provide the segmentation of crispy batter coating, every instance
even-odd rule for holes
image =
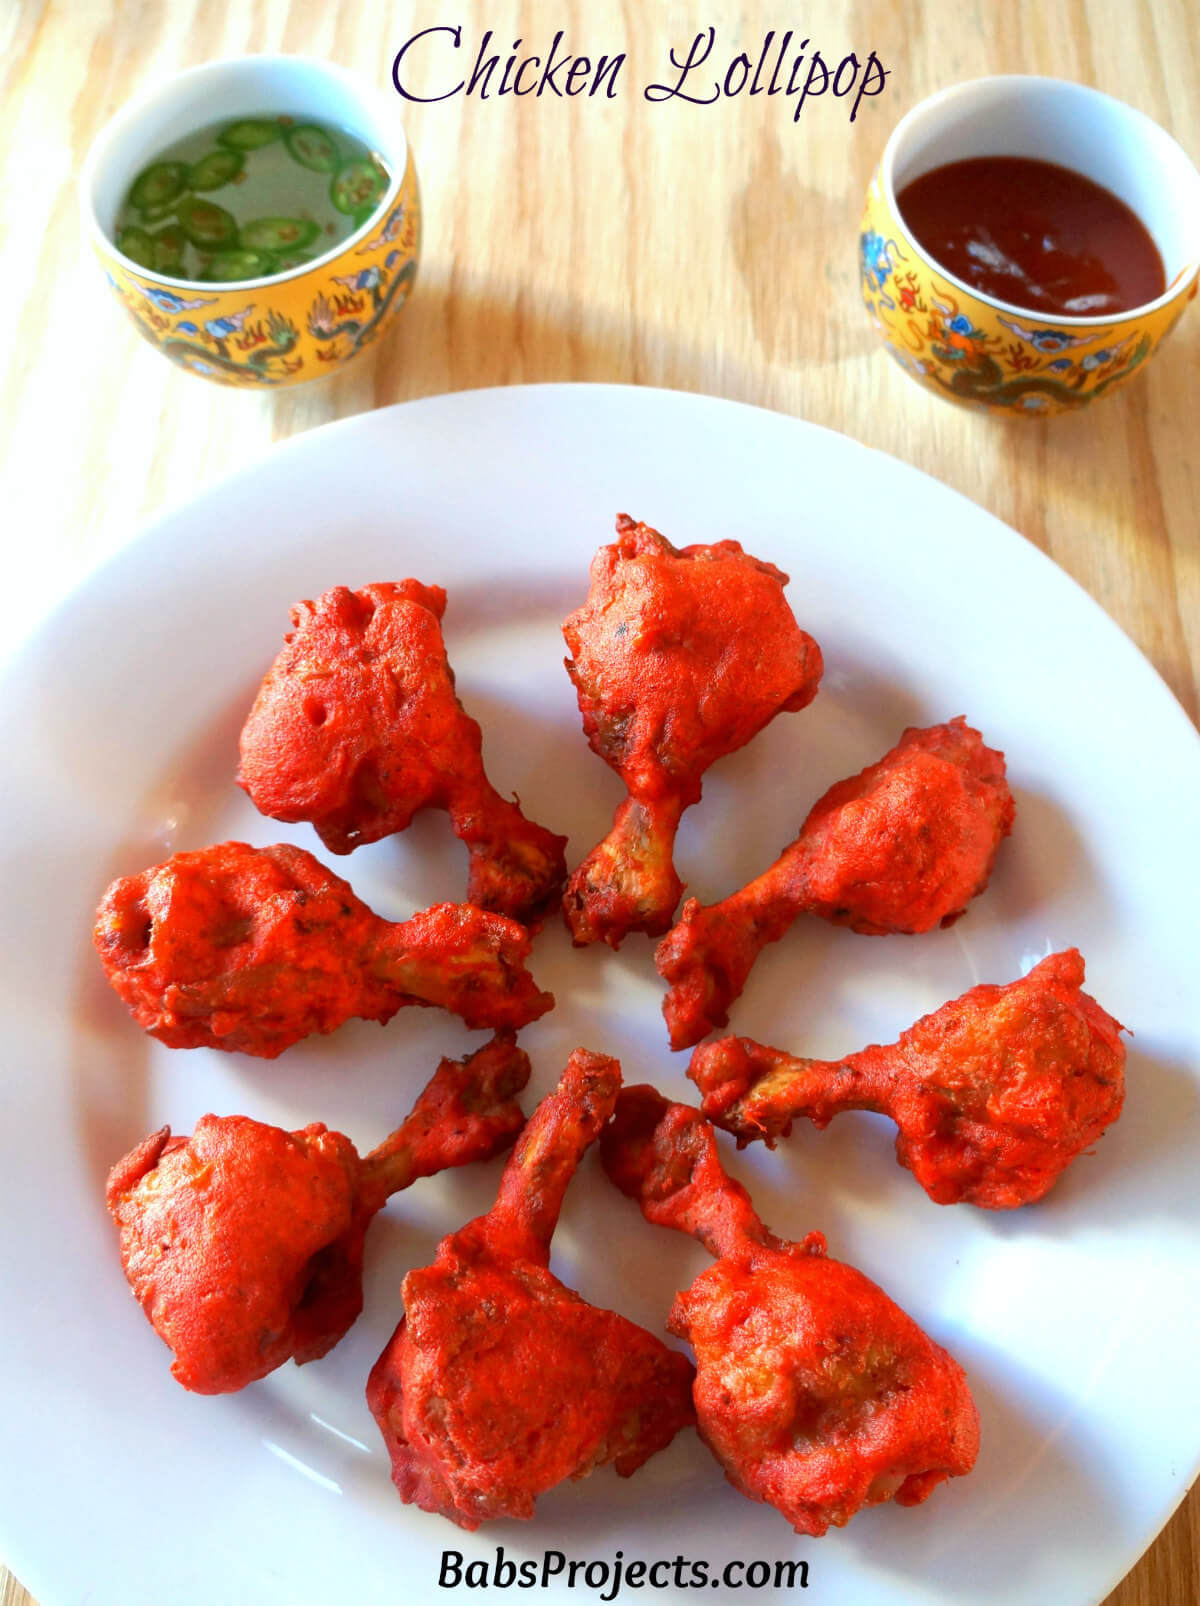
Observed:
[[[577,1479],[610,1462],[626,1477],[693,1421],[690,1362],[631,1321],[590,1305],[548,1271],[550,1244],[568,1181],[612,1111],[621,1081],[618,1062],[580,1049],[574,1052],[556,1090],[539,1105],[509,1159],[493,1210],[441,1241],[434,1264],[408,1274],[402,1288],[405,1316],[371,1372],[366,1395],[392,1459],[393,1479],[402,1498],[472,1531],[484,1520],[533,1517],[536,1497],[568,1478]]]
[[[366,1229],[389,1195],[443,1169],[489,1158],[513,1142],[524,1121],[516,1096],[529,1077],[529,1061],[510,1034],[502,1034],[461,1063],[444,1059],[403,1125],[363,1159],[348,1138],[317,1123],[293,1133],[240,1116],[202,1116],[190,1138],[172,1137],[168,1126],[151,1135],[114,1167],[107,1183],[107,1205],[120,1231],[120,1255],[127,1280],[155,1329],[174,1354],[171,1373],[187,1389],[207,1395],[237,1391],[292,1358],[300,1364],[323,1356],[350,1328],[362,1308],[362,1260]]]
[[[203,1046],[273,1058],[309,1033],[329,1033],[354,1016],[385,1023],[405,1004],[433,1004],[460,1015],[469,1027],[518,1028],[553,1007],[553,996],[539,992],[524,967],[531,941],[525,929],[507,918],[466,905],[439,904],[399,924],[382,920],[357,898],[348,885],[305,851],[285,844],[260,849],[232,842],[175,855],[163,864],[111,884],[100,905],[93,935],[107,978],[143,1028],[171,1047]]]
[[[407,827],[419,809],[447,809],[454,831],[469,848],[468,902],[527,923],[556,899],[565,876],[565,839],[533,823],[491,786],[483,769],[481,729],[458,701],[441,631],[446,592],[410,579],[352,590],[340,586],[291,610],[293,629],[263,683],[241,734],[239,782],[262,813],[285,822],[310,821],[328,849],[341,855]]]
[[[1076,949],[1050,955],[1020,979],[1006,985],[979,985],[916,1022],[891,1046],[871,1046],[838,1062],[797,1059],[747,1039],[729,1038],[697,1048],[687,1073],[702,1091],[704,1112],[744,1144],[758,1137],[770,1144],[789,1133],[793,1119],[806,1116],[820,1128],[845,1109],[864,1109],[888,1114],[898,1125],[896,1156],[937,1204],[965,1201],[989,1209],[1008,1209],[1040,1199],[1075,1158],[1095,1143],[1121,1112],[1124,1096],[1124,1028],[1082,989],[1085,963]]]
[[[1004,754],[985,746],[979,733],[959,717],[946,724],[905,730],[898,744],[877,763],[830,788],[810,811],[797,838],[765,873],[722,902],[702,908],[694,898],[685,904],[679,921],[658,946],[655,964],[670,987],[663,1004],[673,1049],[692,1046],[715,1027],[727,1025],[729,1005],[740,995],[761,949],[782,937],[800,913],[809,913],[867,935],[916,934],[953,923],[988,883],[999,844],[1012,828],[1015,806],[1005,778]]]
[[[671,859],[681,811],[700,799],[704,771],[720,757],[748,743],[778,712],[802,710],[815,696],[824,666],[817,643],[797,626],[782,592],[788,577],[772,565],[749,556],[734,540],[676,550],[659,532],[620,514],[615,543],[600,549],[593,561],[588,599],[562,626],[571,657],[566,660],[590,746],[620,775],[629,795],[616,812],[612,831],[583,861],[568,880],[563,910],[577,946],[603,940],[616,948],[631,930],[658,935],[667,929],[683,890]]]
[[[893,1498],[900,1506],[921,1503],[942,1480],[970,1472],[978,1451],[979,1419],[962,1368],[872,1282],[852,1267],[827,1258],[824,1236],[814,1232],[798,1244],[777,1239],[760,1221],[745,1190],[722,1171],[713,1130],[696,1110],[668,1102],[648,1085],[624,1090],[602,1142],[602,1162],[616,1186],[639,1203],[648,1221],[695,1235],[718,1260],[675,1299],[667,1327],[693,1345],[697,1368],[694,1393],[699,1431],[734,1486],[752,1499],[774,1505],[799,1533],[818,1536],[870,1506]]]

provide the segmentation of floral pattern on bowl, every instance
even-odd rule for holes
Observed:
[[[1164,305],[1096,326],[1062,327],[1031,313],[1012,312],[968,291],[936,270],[912,243],[896,210],[889,205],[878,169],[869,186],[860,237],[860,285],[865,306],[890,355],[913,377],[953,401],[1019,415],[1050,415],[1076,410],[1131,379],[1171,330],[1196,290],[1195,278]]]
[[[421,209],[415,165],[409,153],[403,181],[389,208],[361,234],[353,236],[338,254],[279,277],[241,286],[180,285],[137,270],[107,242],[96,247],[108,280],[141,334],[175,363],[204,378],[242,388],[276,387],[306,381],[338,368],[379,336],[406,302],[416,276],[421,242]]]

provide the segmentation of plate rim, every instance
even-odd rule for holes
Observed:
[[[241,480],[253,479],[268,461],[276,463],[290,455],[302,456],[315,439],[326,440],[330,434],[379,426],[375,422],[413,408],[433,409],[463,398],[511,398],[514,392],[550,394],[559,392],[618,393],[666,400],[668,405],[734,408],[835,439],[841,448],[864,452],[930,484],[969,508],[974,519],[983,514],[996,540],[1040,558],[1042,575],[1054,575],[1088,605],[1094,621],[1107,625],[1109,642],[1121,644],[1157,684],[1157,696],[1164,691],[1196,760],[1200,762],[1200,735],[1177,696],[1148,656],[1081,583],[1025,535],[962,492],[889,452],[866,444],[845,433],[780,410],[689,390],[605,383],[553,382],[528,385],[472,387],[415,398],[330,421],[275,443],[256,458],[155,511],[121,546],[82,572],[0,665],[0,687],[19,679],[79,603],[95,588],[110,584],[126,565],[135,566],[140,555],[174,519],[210,498],[230,494]],[[1190,1473],[1179,1493],[1169,1492],[1167,1506],[1151,1536],[1126,1561],[1120,1579],[1153,1544],[1183,1501],[1200,1471],[1200,1446],[1197,1442]],[[22,1576],[37,1577],[42,1570],[22,1557],[12,1568]],[[21,1549],[6,1530],[4,1538],[5,1555],[17,1557]],[[54,1595],[34,1591],[44,1606],[48,1606]],[[1096,1606],[1105,1598],[1106,1592],[1095,1597]]]

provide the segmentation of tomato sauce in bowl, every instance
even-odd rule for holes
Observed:
[[[1166,289],[1165,267],[1153,239],[1135,212],[1113,193],[1073,170],[1046,161],[1012,156],[982,156],[943,165],[926,172],[897,192],[896,204],[913,238],[928,256],[977,292],[1033,312],[1078,317],[1103,317],[1126,312],[1155,301]]]

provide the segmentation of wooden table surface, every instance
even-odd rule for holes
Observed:
[[[1195,720],[1200,705],[1200,311],[1194,308],[1159,356],[1126,390],[1081,415],[1048,421],[998,421],[959,410],[921,391],[884,357],[859,303],[855,237],[865,184],[892,124],[923,96],[958,80],[996,72],[1037,72],[1091,83],[1142,108],[1200,159],[1200,29],[1194,0],[987,0],[828,0],[806,23],[826,58],[875,50],[890,76],[851,126],[846,102],[811,101],[794,123],[789,103],[745,95],[706,106],[643,100],[640,85],[672,79],[667,55],[712,23],[725,61],[790,22],[790,8],[722,0],[639,7],[613,0],[413,4],[368,0],[6,0],[0,7],[0,279],[8,338],[0,355],[0,437],[7,577],[1,622],[14,634],[163,505],[183,500],[287,436],[376,406],[453,389],[548,380],[611,381],[681,388],[759,404],[841,430],[937,476],[1016,527],[1074,576],[1141,647]],[[173,369],[143,343],[113,303],[79,237],[74,179],[93,136],[132,94],[172,71],[218,56],[279,49],[331,58],[387,86],[394,52],[419,29],[457,22],[472,57],[485,26],[542,54],[559,26],[576,53],[628,52],[625,85],[616,99],[454,99],[405,109],[427,207],[424,258],[417,291],[396,332],[343,374],[280,394],[234,394]],[[1200,1598],[1200,1502],[1196,1490],[1105,1606],[1194,1606]],[[31,1606],[32,1598],[0,1567],[0,1606]],[[451,59],[429,52],[425,83],[436,94],[435,68]]]

